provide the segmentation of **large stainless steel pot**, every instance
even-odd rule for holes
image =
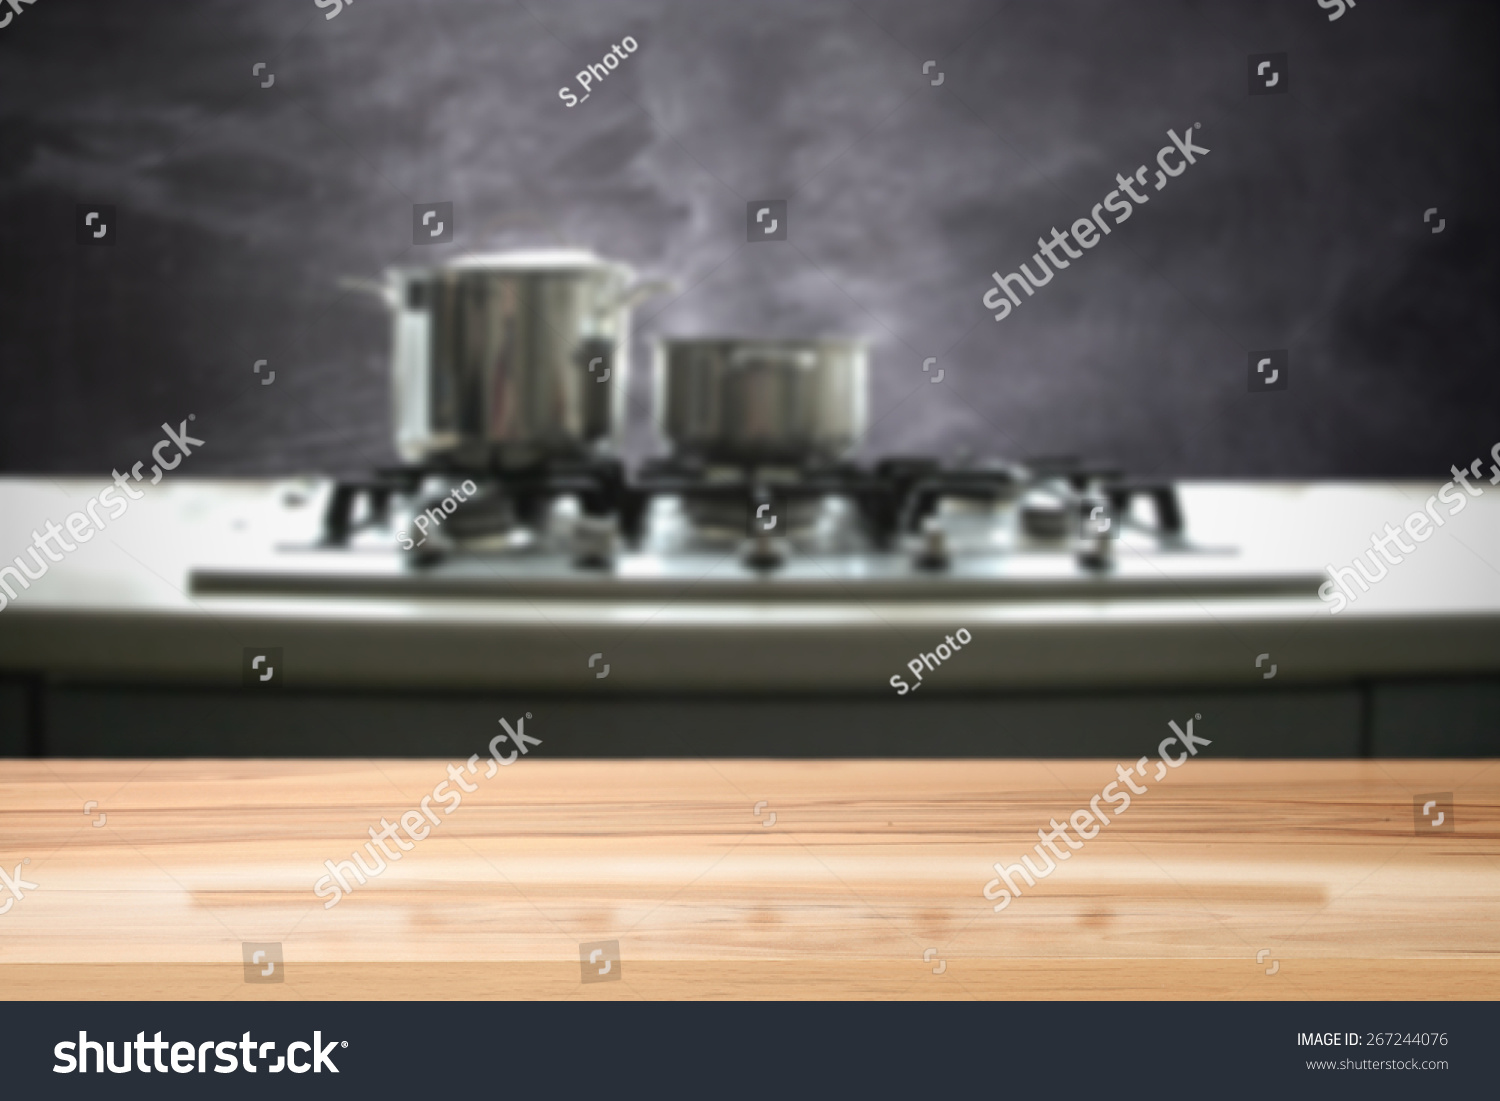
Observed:
[[[417,462],[435,459],[472,465],[522,463],[544,458],[581,456],[610,448],[621,427],[626,380],[630,306],[663,284],[635,285],[629,268],[582,251],[562,250],[467,256],[434,268],[392,268],[381,291],[393,314],[393,406],[396,447],[405,460]]]
[[[668,339],[657,344],[655,388],[658,432],[678,453],[723,462],[776,462],[835,457],[858,441],[866,425],[867,351],[860,341],[839,339],[797,340]]]

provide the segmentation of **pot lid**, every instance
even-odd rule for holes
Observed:
[[[614,267],[618,265],[584,249],[533,249],[499,252],[466,254],[447,262],[444,266],[450,269],[467,270],[568,270],[586,268]]]

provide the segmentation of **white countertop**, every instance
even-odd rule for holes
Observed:
[[[787,689],[892,691],[885,682],[911,658],[963,626],[975,639],[926,682],[947,691],[1010,687],[1260,683],[1255,658],[1270,652],[1282,683],[1324,683],[1378,676],[1500,673],[1500,487],[1489,487],[1447,522],[1336,617],[1317,597],[943,600],[705,600],[706,587],[687,584],[670,599],[629,600],[500,598],[209,596],[190,593],[189,570],[207,563],[262,560],[278,545],[306,539],[317,523],[317,483],[167,478],[113,521],[69,553],[0,612],[0,671],[35,671],[84,680],[238,684],[243,648],[281,646],[286,650],[289,685],[587,688],[599,692]],[[1198,544],[1235,547],[1256,567],[1320,573],[1326,564],[1348,565],[1388,523],[1399,527],[1438,487],[1420,483],[1188,483],[1179,486],[1188,535]],[[0,478],[0,554],[6,562],[32,545],[32,531],[65,519],[109,483],[109,478]],[[585,663],[600,652],[613,670],[598,681]],[[302,510],[281,507],[286,493],[301,491],[310,498]]]

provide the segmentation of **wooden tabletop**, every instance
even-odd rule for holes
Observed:
[[[448,778],[448,761],[6,761],[0,764],[0,869],[37,886],[0,891],[0,993],[7,998],[869,998],[1428,999],[1500,997],[1500,761],[1233,762],[1194,758],[1156,779],[1153,756],[1131,805],[1076,850],[1050,874],[994,913],[993,865],[1036,856],[1037,830],[1070,817],[1117,777],[1115,761],[546,761],[534,753],[487,777],[484,756],[455,808],[453,783],[427,805],[439,823],[384,869],[328,909],[313,888],[326,869],[411,809],[413,838],[429,824],[420,803]],[[281,945],[281,983],[247,983],[244,943]],[[1452,792],[1451,831],[1418,832],[1414,796]],[[579,945],[619,941],[612,977],[584,983]]]

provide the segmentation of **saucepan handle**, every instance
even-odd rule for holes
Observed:
[[[395,288],[387,283],[361,277],[345,276],[337,279],[337,285],[345,290],[354,291],[374,296],[380,300],[391,310],[399,307]]]
[[[676,283],[670,280],[649,280],[634,285],[624,290],[615,304],[617,308],[632,308],[648,298],[658,294],[669,293],[676,289]]]

